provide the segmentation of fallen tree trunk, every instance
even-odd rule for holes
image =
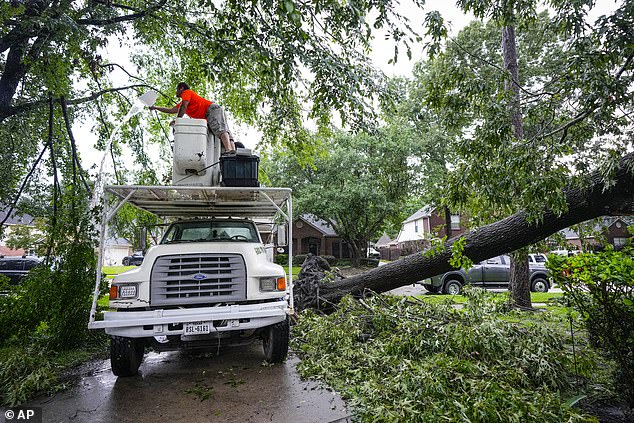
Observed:
[[[355,276],[330,282],[311,283],[311,288],[294,289],[295,308],[299,311],[308,308],[324,308],[330,303],[336,303],[345,295],[361,296],[366,289],[379,293],[388,291],[451,270],[449,262],[452,255],[451,247],[456,240],[464,238],[465,242],[463,254],[474,262],[479,262],[488,258],[503,254],[544,239],[560,230],[584,221],[606,215],[623,215],[634,214],[634,152],[624,156],[620,161],[610,184],[605,184],[600,174],[593,174],[589,184],[583,188],[569,188],[565,190],[568,212],[559,216],[549,211],[545,212],[542,219],[538,222],[529,223],[525,212],[521,211],[507,218],[471,231],[447,241],[442,250],[433,255],[415,253],[388,264]],[[299,288],[302,284],[301,279],[296,282]]]

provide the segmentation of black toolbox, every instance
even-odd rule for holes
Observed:
[[[259,187],[258,176],[259,157],[254,155],[233,155],[229,156],[220,156],[220,166],[222,178],[222,185],[229,187]]]

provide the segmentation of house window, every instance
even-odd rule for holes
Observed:
[[[415,223],[415,233],[418,233],[419,232],[418,221],[417,219],[414,223]]]
[[[622,247],[625,245],[627,238],[623,237],[614,237],[613,239],[613,243],[615,247]]]
[[[460,228],[460,216],[458,215],[452,215],[451,218],[451,229],[454,230],[459,230]]]

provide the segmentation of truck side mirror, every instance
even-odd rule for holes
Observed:
[[[278,225],[277,228],[277,245],[280,246],[286,246],[288,243],[286,227],[285,225]]]

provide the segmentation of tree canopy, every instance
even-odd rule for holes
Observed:
[[[385,227],[395,220],[400,224],[401,211],[409,198],[416,196],[420,182],[420,160],[413,160],[419,155],[417,141],[413,133],[404,127],[385,127],[372,134],[364,133],[353,135],[338,133],[332,138],[324,139],[320,153],[315,157],[312,165],[301,166],[297,158],[291,153],[271,155],[265,162],[263,169],[273,186],[290,186],[295,194],[294,207],[301,213],[310,213],[328,222],[339,236],[350,246],[354,263],[358,264],[358,259],[366,256],[368,241],[377,239]]]
[[[90,182],[77,153],[77,144],[92,140],[75,140],[71,130],[75,122],[95,119],[96,142],[102,149],[113,127],[130,106],[128,98],[151,86],[163,93],[160,103],[169,103],[175,82],[185,79],[204,95],[218,97],[237,118],[260,126],[270,144],[281,143],[296,151],[304,150],[310,137],[303,124],[309,118],[326,130],[337,115],[354,131],[376,122],[375,99],[387,107],[402,94],[368,61],[367,54],[374,29],[381,28],[407,48],[421,48],[422,41],[392,1],[366,2],[297,2],[291,1],[221,2],[188,0],[174,5],[163,0],[144,2],[133,0],[112,1],[26,0],[0,3],[0,150],[2,154],[0,200],[4,205],[15,206],[20,192],[25,192],[23,206],[47,210],[53,227],[62,201],[79,204],[68,192],[83,196],[90,192]],[[439,49],[440,41],[446,33],[441,15],[429,12],[424,30],[431,36],[431,50],[437,56],[418,70],[431,82],[411,99],[425,104],[435,127],[451,155],[448,184],[444,186],[449,203],[470,204],[471,210],[493,212],[501,217],[523,209],[529,220],[538,222],[549,212],[565,214],[570,205],[564,189],[603,185],[607,191],[616,183],[615,175],[631,162],[621,160],[632,145],[633,3],[620,1],[615,11],[591,23],[586,20],[592,0],[548,0],[553,15],[550,19],[537,14],[537,1],[458,1],[459,6],[487,22],[474,25]],[[150,143],[165,143],[156,121],[137,118],[114,143],[112,155],[116,157],[120,143],[128,143],[144,168],[141,172],[119,172],[118,178],[151,183],[159,179],[152,169],[142,128],[150,129]],[[520,64],[524,69],[515,81],[500,64],[499,45],[479,36],[509,25],[517,29]],[[129,49],[135,69],[125,69],[130,78],[121,87],[112,74],[124,66],[105,57],[104,46],[120,42],[122,53]],[[516,100],[504,86],[519,86],[519,109],[527,129],[523,140],[513,132],[510,111]]]

